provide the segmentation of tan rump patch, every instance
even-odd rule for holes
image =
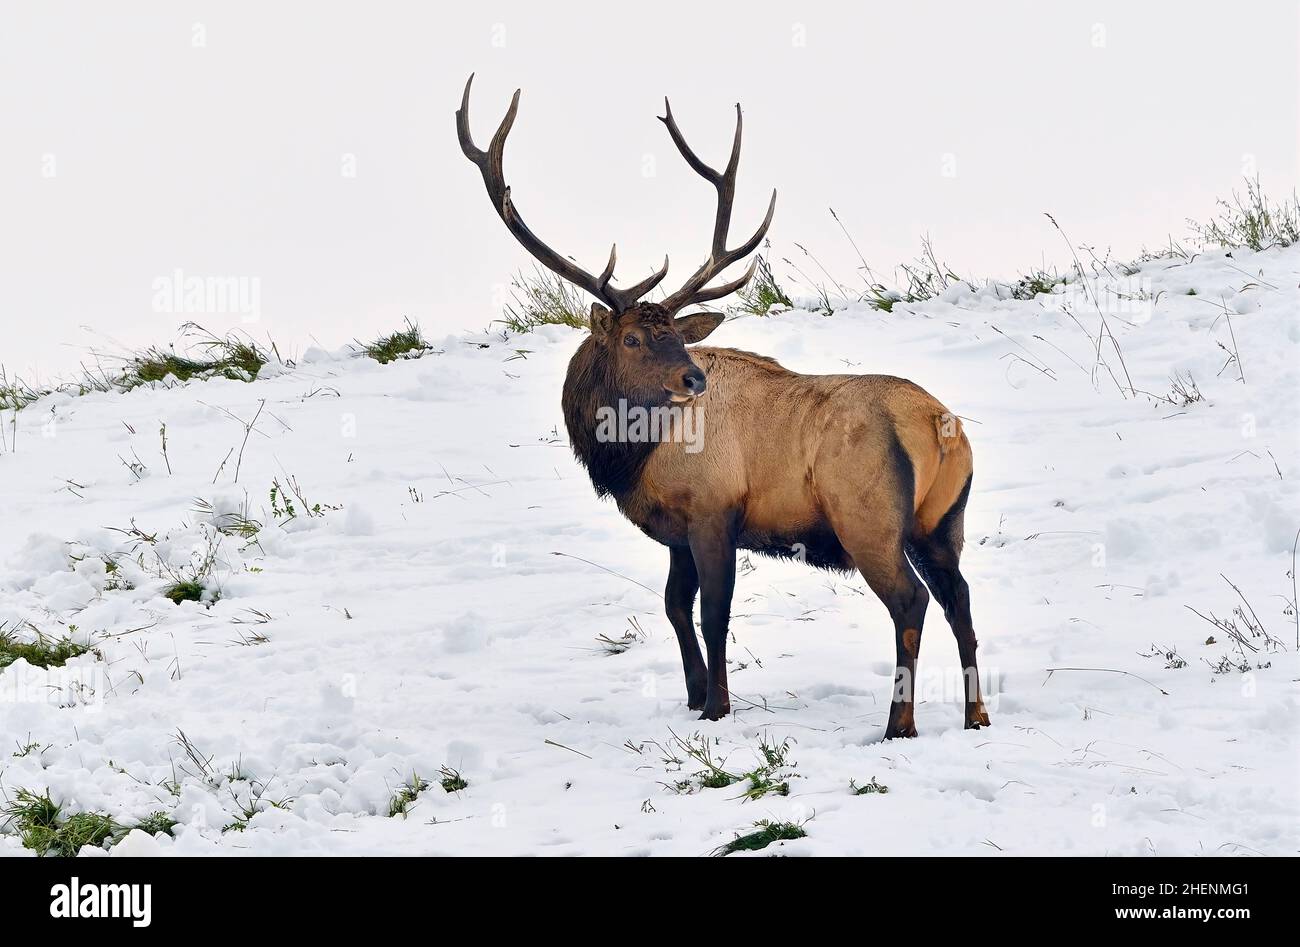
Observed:
[[[916,511],[917,524],[922,535],[928,535],[954,504],[964,488],[971,473],[972,461],[970,445],[965,436],[959,419],[950,413],[943,412],[935,416],[934,422],[938,441],[940,460],[937,470]]]
[[[941,455],[946,455],[956,443],[963,433],[960,419],[947,411],[934,418]]]

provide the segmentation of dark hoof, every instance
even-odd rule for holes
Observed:
[[[703,697],[693,698],[688,697],[688,710],[702,710],[705,705],[705,700]]]
[[[705,720],[716,721],[726,716],[730,713],[729,703],[711,705],[706,703],[703,708],[699,720]]]
[[[917,730],[913,724],[905,727],[887,727],[883,740],[906,738],[914,738],[918,736]]]
[[[912,738],[918,736],[915,724],[913,705],[909,703],[894,702],[891,706],[886,728],[883,739],[888,740],[900,738]]]

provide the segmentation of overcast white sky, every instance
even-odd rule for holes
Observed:
[[[13,375],[54,377],[74,367],[88,349],[170,340],[187,317],[219,330],[240,326],[295,350],[315,340],[332,347],[417,317],[433,335],[486,326],[500,314],[501,288],[527,260],[491,209],[476,171],[459,152],[452,118],[467,74],[477,71],[472,126],[484,145],[518,86],[525,91],[505,162],[517,207],[541,237],[595,271],[616,239],[625,283],[671,254],[670,288],[703,258],[711,228],[713,190],[685,167],[656,117],[668,93],[681,128],[706,162],[724,164],[737,100],[747,120],[733,233],[756,226],[772,186],[781,192],[771,236],[778,260],[803,243],[846,283],[858,260],[826,211],[834,206],[877,271],[913,257],[925,232],[959,273],[1006,276],[1067,253],[1042,213],[1052,211],[1076,242],[1112,247],[1121,257],[1185,232],[1185,217],[1204,217],[1253,167],[1274,195],[1297,186],[1298,15],[1295,2],[855,3],[774,2],[538,3],[0,3],[0,11],[0,361]],[[153,283],[180,268],[186,276],[257,279],[260,319],[244,326],[238,313],[159,313]]]

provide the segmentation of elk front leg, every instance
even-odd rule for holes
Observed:
[[[720,523],[691,530],[689,543],[701,591],[701,622],[707,655],[707,694],[700,719],[717,720],[730,713],[730,706],[726,662],[726,640],[729,626],[730,608],[735,584],[736,548],[733,533]]]
[[[665,592],[665,612],[676,633],[683,663],[689,710],[703,710],[707,694],[707,669],[696,635],[693,622],[693,605],[700,584],[691,550],[686,547],[670,547],[670,565]]]

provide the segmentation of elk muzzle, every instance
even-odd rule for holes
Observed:
[[[703,371],[697,366],[692,363],[683,371],[674,371],[664,385],[664,389],[668,393],[670,401],[678,404],[690,402],[705,392],[707,385],[706,377]]]

